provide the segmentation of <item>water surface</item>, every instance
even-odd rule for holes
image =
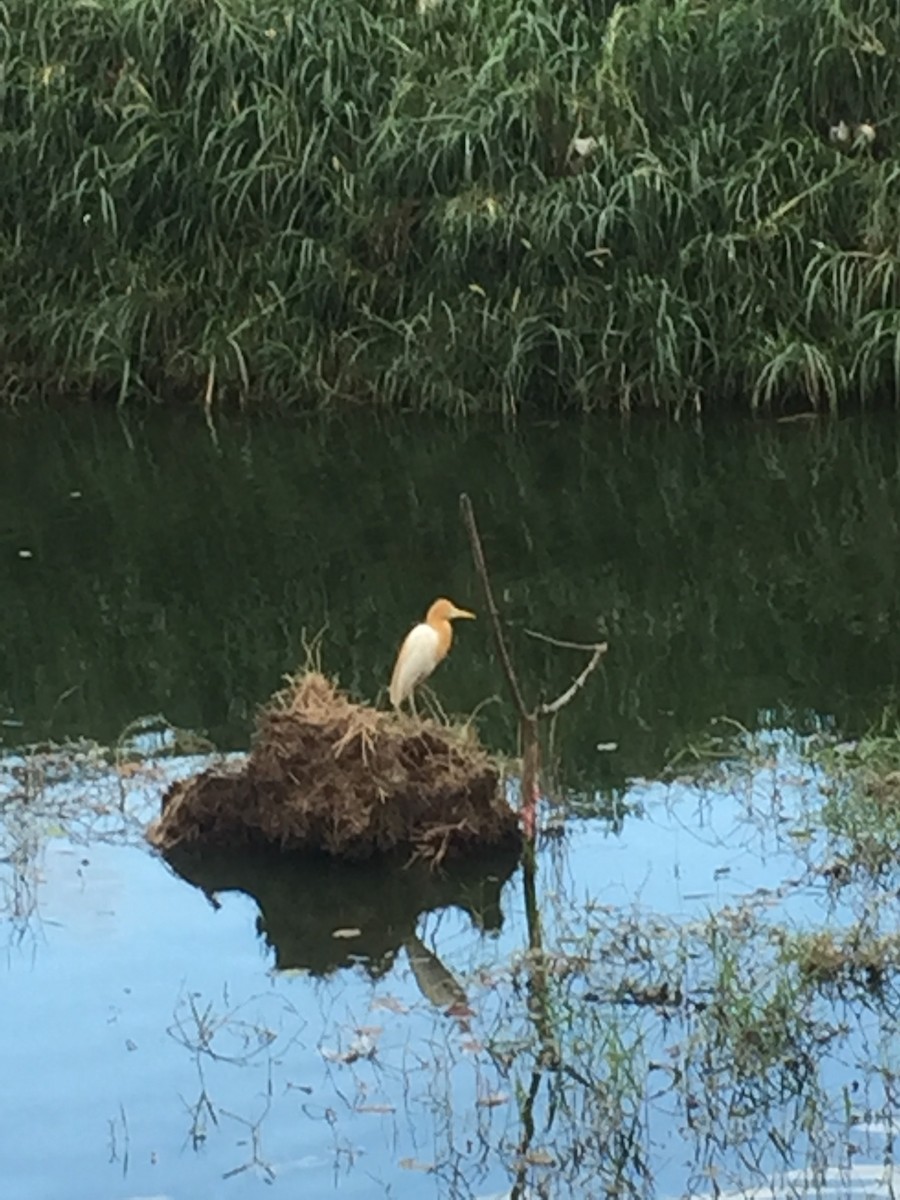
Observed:
[[[892,1172],[896,996],[801,994],[774,948],[783,931],[897,924],[887,892],[831,888],[815,868],[830,849],[817,823],[824,779],[802,752],[812,730],[852,738],[880,719],[896,693],[898,455],[892,421],[683,430],[659,426],[547,425],[514,434],[424,425],[225,423],[214,440],[201,422],[153,413],[138,421],[85,412],[59,416],[4,415],[0,429],[0,712],[7,756],[0,780],[5,958],[0,1064],[15,1088],[2,1103],[5,1197],[253,1197],[264,1194],[439,1197],[725,1194],[779,1179],[775,1194],[887,1194]],[[529,629],[580,641],[609,638],[607,662],[554,729],[561,785],[543,811],[558,832],[542,841],[536,884],[552,978],[535,1000],[521,872],[515,862],[489,860],[446,878],[364,867],[351,872],[268,856],[158,859],[141,838],[167,780],[201,765],[166,736],[136,773],[91,747],[116,745],[133,720],[154,713],[230,752],[246,748],[255,711],[320,630],[325,667],[362,698],[382,695],[398,639],[437,593],[482,608],[457,510],[460,490],[472,495],[526,690],[551,697],[582,661],[526,636]],[[474,710],[486,741],[510,749],[515,736],[485,621],[464,628],[434,687],[448,710]],[[32,742],[86,738],[82,759],[21,756]],[[739,726],[746,730],[731,761],[708,770],[706,751]],[[546,1064],[544,1000],[560,1055]],[[679,999],[652,990],[676,976],[688,991]],[[784,1027],[784,1045],[767,1042],[766,1029]]]

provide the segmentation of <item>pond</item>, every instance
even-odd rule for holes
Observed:
[[[417,1198],[892,1194],[898,1072],[897,881],[891,869],[856,871],[845,852],[865,822],[841,776],[841,756],[894,712],[899,667],[893,648],[900,607],[900,445],[893,420],[675,428],[651,423],[452,429],[427,423],[233,421],[211,430],[187,415],[78,412],[0,418],[0,905],[4,1010],[0,1047],[4,1198],[242,1198],[266,1194]],[[514,861],[487,859],[450,872],[331,866],[264,855],[159,858],[143,837],[168,782],[248,745],[255,711],[319,637],[324,667],[358,697],[382,702],[397,642],[437,594],[483,609],[459,513],[459,492],[472,496],[522,682],[530,697],[557,695],[584,661],[528,634],[610,643],[603,667],[558,718],[534,876]],[[432,686],[448,712],[475,711],[484,742],[511,752],[516,732],[485,619],[466,624]]]

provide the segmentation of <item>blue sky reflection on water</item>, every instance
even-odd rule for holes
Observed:
[[[204,896],[139,843],[71,842],[53,829],[37,857],[36,909],[27,921],[9,922],[3,970],[4,1021],[0,1030],[0,1062],[15,1087],[3,1106],[5,1198],[19,1198],[253,1197],[268,1193],[268,1170],[275,1190],[360,1197],[483,1196],[508,1192],[519,1128],[512,1080],[484,1049],[496,1025],[523,1006],[511,989],[509,965],[527,943],[519,873],[503,885],[501,930],[483,934],[469,915],[455,906],[421,914],[415,933],[466,989],[474,1015],[447,1016],[428,1001],[416,982],[403,936],[379,979],[352,962],[353,930],[341,929],[341,912],[323,907],[319,921],[344,935],[346,965],[321,978],[302,971],[273,971],[274,952],[259,931],[257,902],[237,890]],[[680,926],[753,898],[765,916],[798,927],[849,922],[853,908],[834,906],[822,884],[806,876],[809,818],[821,801],[817,780],[784,739],[760,740],[755,759],[721,771],[703,784],[635,782],[625,799],[631,811],[618,834],[599,821],[574,818],[542,851],[538,884],[548,949],[562,949],[601,912],[606,922],[635,912]],[[649,1158],[656,1194],[682,1194],[691,1150],[674,1108],[656,1100]],[[860,1064],[880,1037],[876,1021],[862,1013],[840,1063],[831,1059],[822,1075],[837,1095],[848,1080],[860,1084]],[[136,823],[152,813],[160,783],[129,783],[128,806]],[[316,906],[297,864],[296,905]],[[207,1027],[209,1053],[198,1052],[198,1020]],[[879,1154],[877,1128],[860,1157]],[[662,1051],[666,1038],[646,1032],[648,1047]]]

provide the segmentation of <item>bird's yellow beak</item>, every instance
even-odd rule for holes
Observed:
[[[475,614],[467,610],[466,610],[455,607],[454,608],[450,615],[451,619],[457,619],[461,618],[466,619],[476,619]]]

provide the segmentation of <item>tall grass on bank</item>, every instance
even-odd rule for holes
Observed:
[[[900,396],[900,21],[885,0],[561,0],[142,0],[6,0],[0,3],[0,320],[3,348],[0,385],[11,400],[57,391],[293,404],[363,401],[442,412],[659,407],[812,405],[820,408]]]

